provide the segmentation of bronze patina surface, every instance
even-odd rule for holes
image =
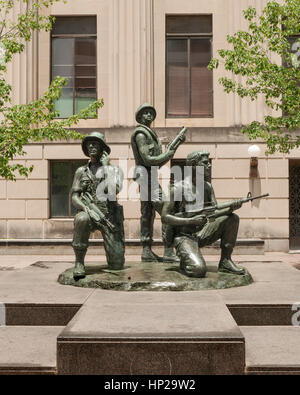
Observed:
[[[171,226],[175,229],[174,236],[174,243],[177,255],[180,259],[180,268],[187,276],[201,278],[206,276],[207,269],[206,262],[201,252],[201,248],[213,244],[215,241],[220,240],[221,254],[218,266],[218,272],[242,276],[246,274],[246,270],[232,261],[232,254],[236,243],[239,226],[239,216],[233,212],[239,209],[245,203],[254,199],[268,196],[268,194],[252,197],[250,192],[246,198],[233,200],[219,204],[216,199],[213,187],[210,181],[210,174],[211,164],[208,151],[194,151],[187,156],[186,162],[186,166],[192,170],[190,175],[182,180],[177,182],[170,187],[170,199],[165,201],[163,206],[161,218],[163,223]],[[203,173],[203,183],[199,182],[199,171],[202,167]],[[197,197],[202,197],[201,207],[197,207]],[[196,203],[191,205],[190,202]]]
[[[222,273],[217,271],[217,263],[210,265],[205,278],[193,278],[187,277],[184,271],[180,270],[177,264],[168,264],[157,262],[130,262],[125,265],[124,270],[109,270],[106,265],[86,264],[86,277],[78,280],[74,280],[72,267],[59,275],[58,282],[65,285],[70,285],[87,288],[99,288],[108,290],[131,291],[190,291],[199,290],[220,289],[250,285],[253,281],[251,274],[246,270],[244,275]]]
[[[75,253],[75,267],[73,271],[73,275],[75,279],[84,278],[85,274],[85,269],[84,260],[88,248],[90,233],[100,229],[104,242],[104,246],[107,260],[107,264],[110,269],[122,269],[125,260],[124,225],[123,207],[118,204],[116,197],[122,187],[123,177],[123,173],[119,167],[111,165],[109,158],[110,148],[106,143],[104,136],[101,133],[93,132],[82,140],[82,149],[85,155],[89,157],[89,162],[84,166],[78,168],[75,174],[71,191],[72,199],[72,204],[77,208],[78,212],[74,219],[74,233],[72,245]]]
[[[170,161],[178,148],[185,140],[185,136],[186,128],[183,128],[172,142],[171,141],[163,153],[162,144],[155,131],[151,126],[156,117],[156,111],[154,107],[148,103],[144,103],[136,110],[136,120],[138,124],[133,133],[131,139],[131,145],[135,160],[136,166],[134,178],[139,184],[141,204],[140,230],[141,238],[141,242],[143,247],[141,260],[145,262],[161,261],[168,262],[179,262],[178,257],[174,254],[173,247],[174,231],[173,227],[166,224],[162,224],[162,236],[164,247],[164,254],[163,258],[159,257],[152,251],[153,235],[153,225],[156,211],[161,215],[163,204],[163,192],[158,180],[158,169]]]

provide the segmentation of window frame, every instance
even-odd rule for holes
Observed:
[[[212,88],[211,92],[212,98],[212,109],[211,114],[202,116],[196,115],[191,115],[192,106],[191,105],[192,101],[191,80],[191,54],[190,50],[191,44],[191,39],[209,39],[211,44],[210,49],[210,56],[212,59],[213,53],[213,14],[166,14],[165,17],[165,117],[166,119],[203,118],[214,118],[214,82],[213,77],[214,75],[212,71]],[[187,40],[188,67],[189,98],[189,114],[183,115],[168,115],[168,100],[169,99],[168,92],[169,85],[168,80],[168,51],[167,40],[171,38],[172,39],[178,39]],[[206,15],[210,15],[212,20],[212,29],[211,33],[167,33],[167,18],[170,16],[204,16]]]
[[[98,61],[97,41],[98,33],[92,34],[93,33],[85,34],[66,34],[68,33],[60,34],[52,34],[52,30],[50,33],[50,84],[55,77],[53,77],[53,63],[52,65],[53,57],[53,53],[52,38],[72,38],[73,40],[72,44],[73,66],[73,76],[72,74],[73,82],[73,89],[72,93],[73,105],[73,112],[72,116],[76,114],[75,109],[75,97],[76,99],[75,92],[75,67],[76,69],[75,60],[75,38],[95,38],[95,56],[96,64],[87,65],[90,66],[95,67],[96,95],[95,101],[99,100],[98,99]],[[52,15],[57,19],[61,17],[66,18],[70,17],[70,18],[75,16],[79,18],[82,17],[92,17],[96,18],[96,28],[97,26],[97,15],[57,15],[59,16]],[[69,117],[62,117],[60,116],[55,119],[66,119]],[[95,117],[91,117],[90,119],[95,119]],[[92,76],[87,78],[93,78]]]
[[[288,41],[290,39],[294,41],[299,41],[300,39],[300,33],[288,37]],[[289,66],[287,64],[285,58],[281,58],[281,65],[286,68]],[[286,112],[282,110],[281,113],[282,113],[282,117],[286,117],[290,115]],[[300,57],[298,60],[299,64],[298,66],[300,70]],[[292,45],[294,44],[291,44],[291,48],[290,49],[292,49]],[[291,51],[291,53],[293,53],[292,50]],[[282,28],[284,28],[283,25]]]

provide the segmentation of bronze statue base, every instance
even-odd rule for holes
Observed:
[[[170,264],[154,262],[127,262],[123,270],[111,270],[105,265],[86,264],[86,277],[78,280],[74,280],[73,275],[73,268],[68,269],[59,276],[58,281],[61,284],[87,288],[99,288],[108,290],[131,291],[187,291],[217,289],[223,289],[248,285],[252,283],[253,279],[248,271],[243,275],[237,275],[217,272],[218,263],[208,263],[208,271],[205,278],[192,278],[187,276],[179,269],[178,264]]]

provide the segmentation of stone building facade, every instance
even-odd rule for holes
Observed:
[[[188,153],[198,149],[209,150],[212,160],[212,182],[219,202],[246,196],[249,190],[254,194],[269,193],[271,198],[246,204],[238,211],[241,219],[239,239],[264,239],[266,251],[288,251],[290,247],[290,233],[299,231],[299,223],[291,220],[294,213],[290,214],[289,195],[293,190],[289,174],[296,174],[300,190],[299,172],[292,170],[300,164],[300,149],[296,150],[285,156],[278,154],[268,157],[264,155],[264,145],[258,141],[261,151],[258,161],[258,178],[250,178],[248,148],[253,143],[240,133],[241,126],[255,120],[261,120],[268,112],[262,100],[254,102],[224,93],[217,80],[224,72],[222,67],[207,76],[203,66],[209,56],[215,56],[218,49],[226,47],[226,35],[246,27],[241,11],[252,5],[259,11],[265,6],[267,0],[84,0],[69,0],[66,4],[56,3],[49,11],[65,27],[66,17],[75,18],[70,30],[58,30],[54,33],[35,33],[33,40],[20,56],[16,56],[8,71],[8,81],[12,84],[14,104],[27,102],[36,98],[46,90],[53,76],[66,67],[55,50],[55,40],[65,39],[65,44],[75,42],[75,54],[66,66],[72,66],[74,82],[61,106],[68,112],[86,102],[94,95],[104,99],[104,107],[99,111],[98,118],[79,121],[78,129],[84,134],[96,129],[104,133],[111,150],[111,162],[127,167],[125,186],[119,202],[124,206],[126,240],[139,240],[139,197],[129,200],[126,191],[135,189],[132,179],[131,169],[134,164],[133,155],[130,145],[130,137],[135,125],[135,111],[142,102],[152,103],[158,111],[154,125],[165,146],[184,124],[188,129],[186,143],[178,149],[174,161],[182,162]],[[21,177],[15,182],[0,180],[0,236],[2,240],[71,239],[73,226],[72,211],[68,204],[66,192],[72,171],[71,161],[85,160],[79,142],[48,142],[32,144],[26,147],[26,156],[15,160],[34,165],[34,172],[26,179]],[[76,66],[77,46],[86,39],[94,47],[88,55],[89,61],[86,71]],[[55,178],[56,170],[61,167],[69,172],[69,179],[60,180]],[[96,25],[88,32],[80,21],[86,17]],[[160,239],[160,218],[155,219],[155,238]],[[168,168],[162,171],[165,182],[169,177]],[[204,27],[197,30],[197,16]],[[60,212],[61,199],[65,199],[64,210]],[[15,17],[20,9],[14,9]],[[186,79],[184,87],[179,85]]]

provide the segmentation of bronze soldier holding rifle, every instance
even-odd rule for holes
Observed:
[[[92,132],[90,135],[85,137],[82,142],[82,149],[85,155],[89,157],[90,161],[84,166],[78,168],[75,174],[72,187],[72,203],[79,211],[75,217],[74,222],[74,235],[72,244],[75,254],[75,268],[73,274],[74,278],[77,279],[85,277],[85,271],[84,260],[87,250],[90,233],[98,229],[102,233],[108,266],[111,270],[119,270],[123,268],[124,264],[124,256],[125,248],[123,223],[124,219],[123,212],[123,207],[117,203],[116,196],[122,188],[123,174],[120,168],[109,164],[109,158],[110,148],[106,143],[103,135],[98,132]]]
[[[247,198],[230,201],[219,205],[217,203],[212,185],[208,181],[210,177],[210,170],[211,166],[208,152],[201,151],[197,151],[188,155],[186,165],[192,167],[192,179],[189,181],[185,180],[176,184],[171,188],[170,201],[165,201],[162,212],[162,222],[171,225],[175,228],[175,237],[174,241],[177,254],[180,258],[180,267],[189,277],[205,277],[206,271],[206,264],[199,248],[210,245],[219,239],[221,240],[221,256],[218,267],[218,271],[228,273],[241,275],[245,274],[245,269],[239,266],[233,262],[231,256],[236,243],[239,225],[239,217],[233,212],[241,207],[244,202],[253,200],[252,196],[248,194]],[[193,212],[187,210],[187,203],[184,191],[189,188],[195,196],[197,166],[204,166],[204,209]],[[257,198],[268,196],[264,195]]]

